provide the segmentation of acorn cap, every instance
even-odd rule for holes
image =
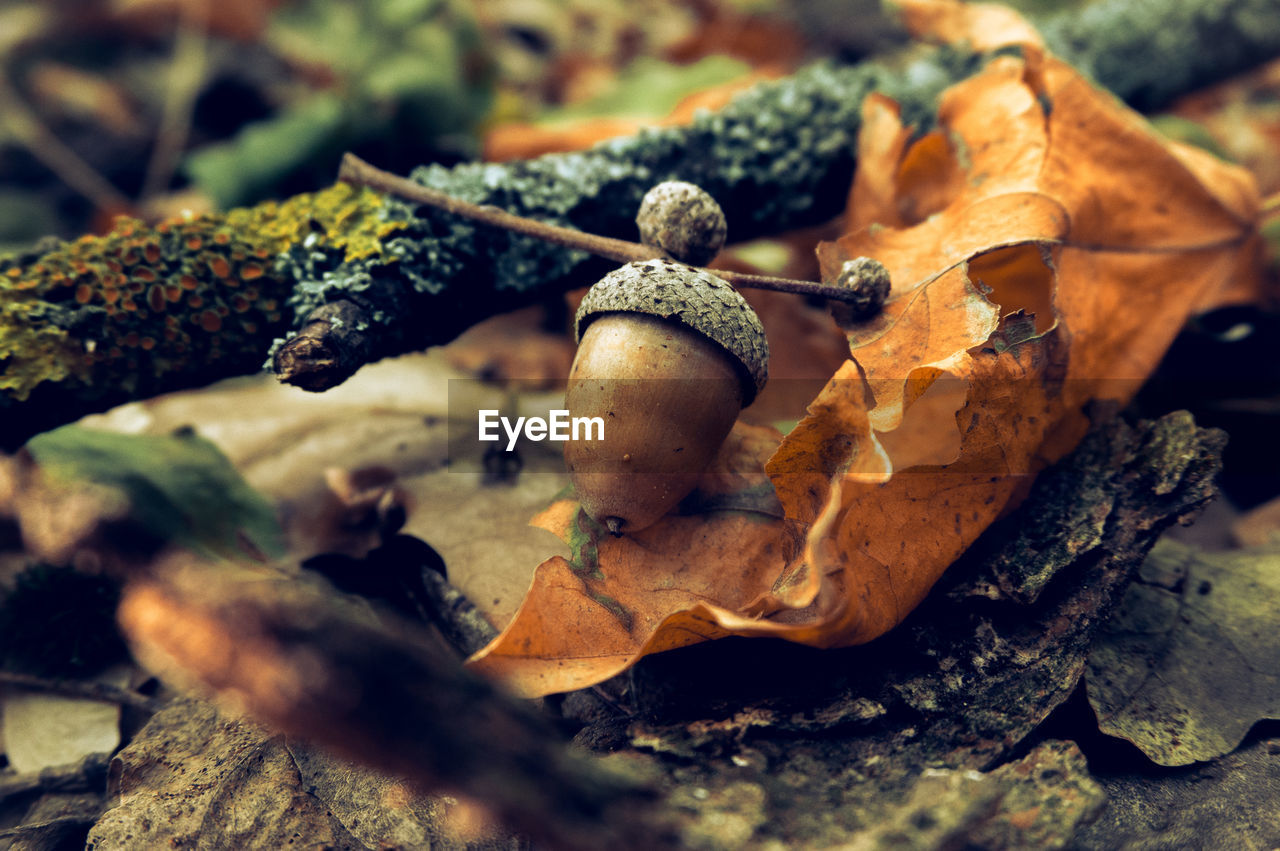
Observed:
[[[680,322],[721,346],[742,366],[745,408],[763,388],[768,378],[768,347],[763,327],[757,315],[737,291],[725,281],[706,271],[665,259],[654,259],[629,263],[609,273],[590,289],[580,305],[575,320],[575,337],[579,341],[591,321],[599,315],[622,312],[639,312]]]

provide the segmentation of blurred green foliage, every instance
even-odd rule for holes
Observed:
[[[69,425],[38,435],[26,445],[45,476],[74,487],[79,483],[92,483],[116,490],[127,500],[128,520],[140,533],[161,544],[171,543],[208,556],[235,558],[254,552],[276,558],[284,552],[283,535],[270,501],[249,486],[217,446],[187,428],[170,435],[129,435]]]
[[[342,151],[373,143],[405,148],[411,162],[431,158],[432,150],[442,145],[456,155],[475,153],[474,130],[491,107],[492,78],[479,29],[468,5],[458,0],[389,0],[372,4],[349,0],[309,0],[284,6],[272,18],[264,41],[279,54],[332,80],[323,90],[304,92],[268,118],[246,126],[229,141],[201,148],[186,157],[184,170],[202,191],[223,208],[251,203],[279,193],[279,188],[297,171],[314,165],[333,174]]]

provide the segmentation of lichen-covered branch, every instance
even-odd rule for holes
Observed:
[[[54,240],[27,254],[0,256],[0,449],[12,449],[35,433],[120,402],[259,369],[271,340],[291,327],[285,305],[297,281],[279,258],[303,254],[337,263],[379,251],[379,238],[395,231],[397,224],[378,215],[383,203],[376,193],[338,185],[320,192],[214,215],[185,218],[150,227],[134,219],[119,219],[109,233],[65,243]]]
[[[340,382],[367,361],[446,341],[480,319],[596,279],[608,265],[586,255],[392,199],[343,202],[327,193],[170,226],[168,233],[127,224],[107,237],[0,262],[0,448],[11,447],[31,434],[114,402],[253,370],[285,328],[306,329],[317,360],[293,358],[287,371],[316,391]],[[413,179],[467,201],[606,236],[632,238],[634,213],[645,190],[658,181],[677,178],[701,185],[726,211],[731,237],[737,241],[825,220],[840,211],[852,175],[861,101],[873,89],[900,101],[906,122],[927,126],[938,91],[981,67],[983,58],[955,49],[940,49],[848,67],[821,64],[745,93],[719,113],[702,115],[687,127],[650,130],[579,153],[552,155],[526,162],[420,168]],[[1143,109],[1155,109],[1176,95],[1280,55],[1280,22],[1272,0],[1105,0],[1042,24],[1049,46],[1120,96]],[[235,296],[248,292],[240,264],[262,263],[247,325]],[[156,280],[122,260],[151,245],[161,252]],[[320,307],[339,301],[350,303],[338,325]],[[341,235],[352,228],[368,236],[355,251]],[[192,275],[196,287],[178,298],[183,273]],[[183,247],[190,235],[201,236],[199,249]],[[345,341],[331,347],[330,332],[340,330]],[[229,240],[219,250],[211,240],[221,232]],[[228,264],[213,267],[211,250]]]

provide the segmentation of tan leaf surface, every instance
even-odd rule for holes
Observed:
[[[873,256],[889,268],[894,287],[883,313],[847,330],[851,357],[809,407],[809,414],[781,442],[766,467],[786,519],[763,522],[729,511],[670,517],[636,537],[613,540],[584,524],[572,501],[561,502],[541,520],[571,544],[576,558],[544,562],[515,621],[471,662],[530,695],[581,687],[613,675],[647,653],[726,635],[771,635],[821,647],[869,642],[895,625],[920,602],[945,569],[998,517],[1015,507],[1038,471],[1070,450],[1089,426],[1083,407],[1094,400],[1127,401],[1158,362],[1189,313],[1248,292],[1256,282],[1259,194],[1246,172],[1163,140],[1141,117],[1029,42],[1020,57],[1004,56],[942,94],[936,131],[915,139],[887,98],[868,97],[846,235],[817,249],[827,275],[854,256]],[[967,19],[954,3],[909,4],[948,17],[950,38]]]
[[[1021,15],[1009,7],[993,3],[962,3],[955,0],[896,0],[893,4],[901,13],[903,22],[914,35],[950,43],[967,42],[976,50],[989,51],[1010,44],[1042,45],[1040,36]]]

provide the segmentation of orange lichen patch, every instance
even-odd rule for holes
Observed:
[[[164,286],[156,285],[150,288],[147,293],[147,304],[152,311],[158,313],[164,311],[166,307],[167,300]]]
[[[218,313],[212,310],[207,310],[200,314],[199,321],[200,327],[205,331],[209,333],[215,333],[222,329],[222,321]]]
[[[152,350],[156,345],[156,340],[152,337],[147,336],[140,339],[139,344],[142,349],[146,351]]]
[[[209,268],[213,275],[218,278],[224,279],[229,277],[231,272],[230,265],[226,259],[221,257],[214,257],[209,260]]]
[[[280,310],[256,304],[264,296],[281,305],[293,282],[268,262],[288,246],[315,233],[317,221],[327,232],[330,245],[365,254],[378,251],[379,240],[400,226],[380,220],[381,197],[370,191],[337,185],[322,192],[215,215],[183,216],[153,229],[134,219],[118,218],[103,236],[87,236],[61,245],[22,268],[12,259],[0,257],[0,394],[22,401],[42,381],[112,382],[143,394],[159,376],[205,366],[221,357],[234,357],[238,366],[259,359],[268,341],[258,335],[282,330]],[[122,374],[120,361],[102,353],[92,361],[101,367],[86,368],[85,342],[61,324],[62,313],[44,310],[44,303],[73,303],[106,323],[105,333],[114,341],[136,334],[139,374]],[[212,325],[202,312],[209,307],[218,319],[230,314],[229,293],[238,291],[245,279],[256,284],[245,315],[256,323],[203,334],[199,343],[190,346],[165,309],[190,297],[192,314],[184,319],[202,327]],[[55,288],[72,287],[52,296]],[[152,339],[152,350],[141,344]]]
[[[242,295],[238,294],[232,297],[231,302],[232,309],[239,313],[245,313],[251,309],[251,303]]]

